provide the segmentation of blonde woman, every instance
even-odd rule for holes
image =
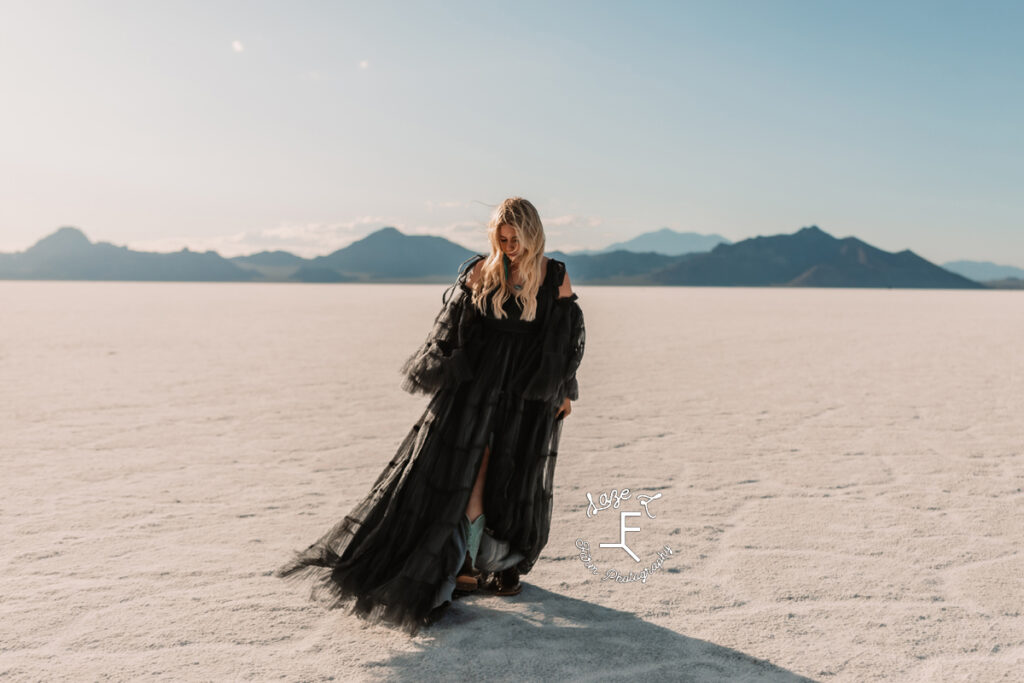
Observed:
[[[453,599],[471,593],[511,596],[521,591],[520,575],[530,572],[548,538],[553,500],[553,476],[562,425],[578,395],[576,375],[586,345],[583,316],[563,262],[544,256],[545,237],[540,216],[530,201],[514,196],[497,206],[488,224],[490,254],[471,257],[443,298],[443,305],[425,342],[402,366],[403,390],[430,395],[431,400],[367,495],[343,520],[277,572],[279,576],[294,577],[316,572],[334,607],[353,599],[350,611],[371,622],[389,622],[412,634],[441,618]]]

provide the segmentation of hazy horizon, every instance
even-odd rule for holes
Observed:
[[[326,252],[307,254],[292,252],[280,249],[272,250],[267,249],[254,252],[246,252],[238,254],[230,255],[213,251],[223,258],[229,259],[246,256],[254,256],[263,253],[279,253],[283,252],[288,253],[309,259],[329,256],[338,249]],[[74,226],[62,226],[55,231],[41,238],[37,242],[53,235],[61,230],[69,229],[79,231],[93,244],[103,243],[110,244],[115,247],[125,247],[125,245],[117,245],[106,241],[93,239],[84,231]],[[948,262],[946,263],[957,263],[961,265],[974,263],[983,264],[989,264],[992,266],[1004,268],[1016,268],[1012,264],[1008,264],[989,261],[982,262],[962,259]],[[979,282],[983,282],[987,280],[992,280],[1001,279],[1003,276],[992,275],[988,277],[980,276],[975,276],[960,269],[955,268],[950,272],[954,272]],[[168,254],[179,253],[186,250],[202,253],[207,250],[193,250],[186,246],[181,249],[173,251],[149,251],[141,250],[145,253]],[[475,249],[467,246],[461,243],[452,241],[455,245],[485,254],[489,251],[489,247],[486,243]],[[376,228],[366,235],[354,239],[353,242],[359,241],[373,233],[386,228],[397,229],[392,226],[385,226],[382,228]],[[550,253],[561,250],[547,246],[544,250],[545,253]],[[584,251],[569,251],[565,254],[570,255],[585,253]],[[203,282],[207,280],[181,280],[181,282]],[[599,253],[608,247],[602,247],[597,249],[591,250]],[[163,281],[168,282],[173,282],[176,280],[151,280],[155,282]],[[945,263],[934,263],[941,267],[945,267]],[[0,255],[11,253],[0,251]],[[831,236],[840,239],[847,236],[840,237],[833,235]],[[446,239],[443,235],[433,235]],[[710,285],[694,285],[705,287]],[[224,282],[233,282],[233,280],[227,280]],[[820,227],[818,226],[803,226],[806,227]],[[340,249],[350,245],[343,245]],[[729,285],[729,287],[736,287],[736,285]],[[653,250],[657,253],[665,253],[654,250]],[[21,253],[25,250],[21,251],[12,253]],[[407,232],[402,234],[408,236]],[[133,249],[130,246],[125,248]],[[110,280],[114,282],[120,280]],[[696,252],[687,252],[691,254]],[[144,282],[149,280],[140,280]],[[1017,277],[1015,275],[1010,277]],[[730,243],[735,244],[735,242]]]
[[[214,250],[226,256],[281,249],[305,256],[330,252],[389,224],[408,234],[436,234],[479,250],[490,207],[512,193],[529,197],[542,213],[552,250],[594,249],[663,227],[685,232],[716,233],[734,241],[817,225],[836,237],[855,236],[890,253],[910,249],[930,261],[979,260],[1024,267],[1021,200],[1024,96],[1018,87],[1024,7],[1016,3],[870,2],[847,6],[791,1],[771,3],[500,3],[451,2],[443,5],[238,2],[153,4],[46,0],[0,6],[0,57],[9,67],[0,82],[6,105],[0,112],[0,181],[9,192],[0,209],[0,252],[19,252],[62,226],[75,226],[98,241],[149,251]]]

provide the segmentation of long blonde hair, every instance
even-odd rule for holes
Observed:
[[[503,306],[511,296],[516,296],[522,310],[521,319],[525,321],[535,320],[537,306],[536,297],[543,278],[543,262],[545,243],[544,229],[538,212],[532,203],[521,197],[511,197],[504,200],[494,211],[488,223],[488,236],[492,252],[484,259],[480,274],[474,283],[472,303],[482,313],[486,313],[489,301],[493,307],[493,315],[498,318],[506,317]],[[500,247],[500,228],[506,224],[515,230],[519,245],[517,268],[524,279],[521,290],[515,290],[506,279],[504,269],[504,254]]]

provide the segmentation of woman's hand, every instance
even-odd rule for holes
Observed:
[[[571,405],[571,401],[567,396],[563,401],[560,407],[556,413],[556,419],[561,419],[569,415],[572,410]]]

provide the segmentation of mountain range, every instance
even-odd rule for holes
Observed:
[[[718,245],[709,252],[687,256],[651,274],[656,284],[671,285],[744,286],[878,287],[923,288],[984,288],[981,284],[940,267],[907,250],[896,253],[886,252],[853,237],[837,239],[815,226],[802,228],[792,235],[759,236],[729,245]]]
[[[134,251],[105,242],[93,243],[77,228],[63,227],[23,252],[11,254],[0,254],[0,279],[75,280],[192,281],[248,281],[262,279],[256,272],[242,268],[214,252],[194,252],[186,249],[173,253],[161,253]]]
[[[614,243],[600,250],[582,250],[573,252],[574,255],[589,255],[607,253],[615,251],[625,251],[645,253],[653,252],[670,256],[676,256],[696,252],[708,251],[719,244],[731,244],[730,240],[717,234],[708,235],[692,232],[680,232],[667,228],[663,228],[659,230],[645,233],[626,241]]]
[[[987,288],[984,284],[928,261],[909,250],[894,253],[883,251],[854,237],[836,238],[814,225],[790,234],[760,236],[732,243],[720,236],[679,233],[666,229],[644,234],[604,250],[566,253],[554,251],[547,254],[565,261],[574,283],[624,285],[873,287],[910,288]],[[212,251],[160,253],[135,251],[105,242],[93,243],[77,228],[63,227],[23,252],[0,255],[0,279],[192,281],[363,282],[451,282],[461,262],[476,253],[442,237],[404,234],[390,226],[327,255],[308,259],[283,251],[263,252],[227,259]],[[706,249],[681,253],[662,253],[644,248],[660,246],[671,251],[690,246]],[[1014,287],[1017,281],[1000,270],[997,275],[1010,278],[995,286]]]

